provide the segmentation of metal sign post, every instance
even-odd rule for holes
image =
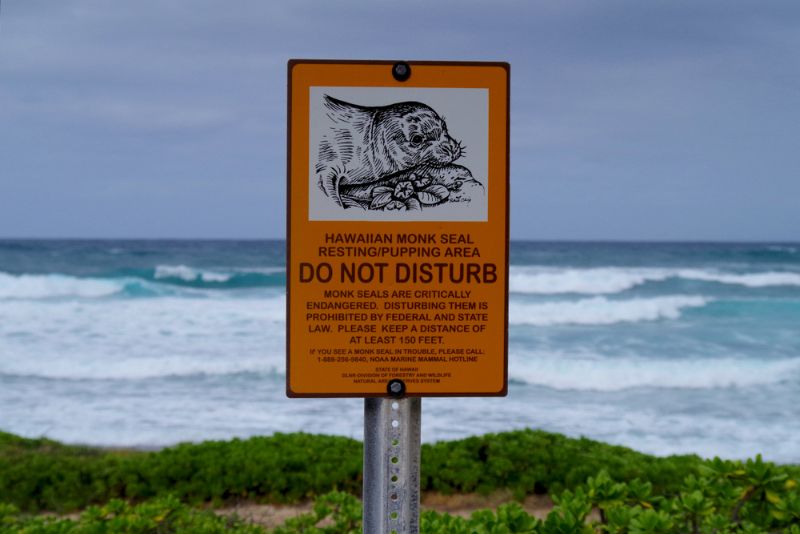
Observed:
[[[365,398],[364,428],[363,534],[415,534],[419,533],[421,400],[418,396],[400,399],[374,398]]]

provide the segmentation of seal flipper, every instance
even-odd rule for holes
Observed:
[[[339,192],[340,184],[345,177],[345,172],[333,167],[328,167],[317,171],[318,186],[328,197],[333,199],[337,205],[344,207]]]

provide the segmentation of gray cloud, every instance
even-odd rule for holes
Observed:
[[[506,60],[512,63],[512,236],[518,238],[800,239],[800,215],[789,199],[800,197],[800,157],[795,147],[800,121],[799,6],[794,2],[637,2],[633,0],[598,2],[365,2],[162,1],[110,2],[95,0],[4,0],[0,28],[0,125],[0,235],[279,237],[283,234],[286,60],[292,57]]]

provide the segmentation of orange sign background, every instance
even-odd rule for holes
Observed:
[[[412,76],[405,82],[396,81],[391,74],[393,62],[355,62],[293,60],[289,62],[288,127],[287,314],[287,395],[291,397],[385,396],[388,380],[399,379],[405,382],[407,396],[502,396],[507,390],[509,67],[506,63],[462,63],[410,62]],[[312,87],[476,88],[488,91],[488,137],[487,216],[485,221],[310,220],[309,212],[311,143],[309,95]]]

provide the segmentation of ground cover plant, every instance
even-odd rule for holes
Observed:
[[[238,499],[266,502],[289,502],[315,497],[314,511],[294,517],[273,531],[277,534],[339,534],[360,532],[361,445],[345,438],[296,434],[179,446],[156,452],[106,451],[0,434],[0,504],[0,533],[79,533],[266,532],[263,528],[233,517],[221,517],[208,508]],[[475,512],[469,519],[428,511],[420,519],[423,533],[652,534],[713,534],[800,533],[800,495],[797,466],[777,466],[758,457],[743,462],[685,456],[658,458],[589,440],[527,430],[476,437],[424,446],[422,489],[444,492],[491,492],[505,488],[519,498],[534,492],[548,492],[555,505],[545,519],[536,519],[515,503]],[[78,518],[39,515],[42,510],[65,511],[85,508]]]
[[[0,432],[0,502],[12,503],[24,511],[48,510],[63,513],[117,498],[136,501],[172,494],[187,503],[221,503],[245,499],[276,503],[295,502],[336,490],[357,494],[361,491],[362,443],[348,438],[298,433],[180,445],[156,452],[110,451],[94,448],[69,446],[45,439],[26,439]],[[652,483],[656,491],[675,491],[685,474],[698,474],[701,458],[694,456],[653,457],[625,448],[533,430],[523,430],[423,445],[421,489],[450,493],[477,492],[487,494],[500,489],[511,489],[518,498],[531,493],[551,493],[576,487],[603,468],[620,481],[639,477]]]

